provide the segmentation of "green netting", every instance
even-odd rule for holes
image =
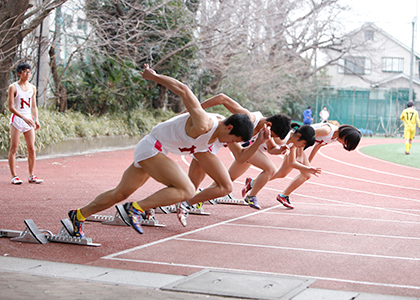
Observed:
[[[318,96],[315,105],[316,109],[314,114],[319,120],[318,113],[325,105],[330,113],[330,120],[335,120],[342,124],[349,124],[361,129],[363,133],[370,134],[376,134],[395,135],[403,133],[403,125],[399,118],[402,111],[406,106],[409,97],[409,93],[408,89],[347,89],[334,89],[324,88],[318,92]]]

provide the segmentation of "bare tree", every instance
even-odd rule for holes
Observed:
[[[0,3],[0,112],[4,112],[4,104],[6,100],[7,88],[9,81],[10,72],[13,68],[17,51],[23,40],[28,34],[35,30],[48,15],[51,11],[65,3],[68,0],[43,0],[41,5],[32,5],[29,0],[2,0]]]
[[[212,94],[221,90],[232,92],[250,100],[247,104],[253,108],[265,108],[269,105],[278,105],[289,99],[302,102],[304,95],[311,92],[317,84],[316,77],[323,68],[332,62],[327,62],[322,65],[316,65],[317,52],[323,48],[339,42],[340,26],[337,20],[339,15],[345,8],[339,5],[337,0],[295,0],[291,1],[277,0],[247,0],[238,7],[235,0],[218,1],[208,0],[200,6],[199,32],[201,41],[202,66],[211,70],[214,76],[212,83],[206,89],[206,93]]]

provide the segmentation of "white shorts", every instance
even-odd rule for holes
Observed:
[[[32,127],[25,122],[22,118],[20,118],[14,114],[12,114],[10,120],[10,125],[12,125],[19,131],[23,133],[24,133],[34,128]],[[24,115],[25,118],[31,118],[32,120],[32,115]]]
[[[134,166],[137,168],[141,168],[141,167],[138,162],[145,160],[154,156],[158,154],[158,153],[162,153],[165,155],[169,154],[167,150],[162,148],[162,146],[158,140],[154,137],[152,135],[148,135],[143,138],[143,139],[139,141],[135,148],[134,155]]]

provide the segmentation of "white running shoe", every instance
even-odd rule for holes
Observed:
[[[182,226],[186,227],[187,225],[187,220],[188,212],[186,208],[180,203],[177,203],[176,206],[176,210],[178,219],[182,225]]]
[[[16,176],[12,178],[11,183],[17,185],[19,185],[23,183],[23,181],[17,176]]]
[[[44,180],[40,179],[34,175],[33,175],[29,177],[28,178],[28,182],[30,183],[34,183],[39,184],[43,182],[43,181]]]

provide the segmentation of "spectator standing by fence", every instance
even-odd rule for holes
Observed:
[[[303,113],[303,123],[306,125],[311,125],[312,119],[313,121],[312,115],[312,111],[310,106],[308,106],[308,107]]]

